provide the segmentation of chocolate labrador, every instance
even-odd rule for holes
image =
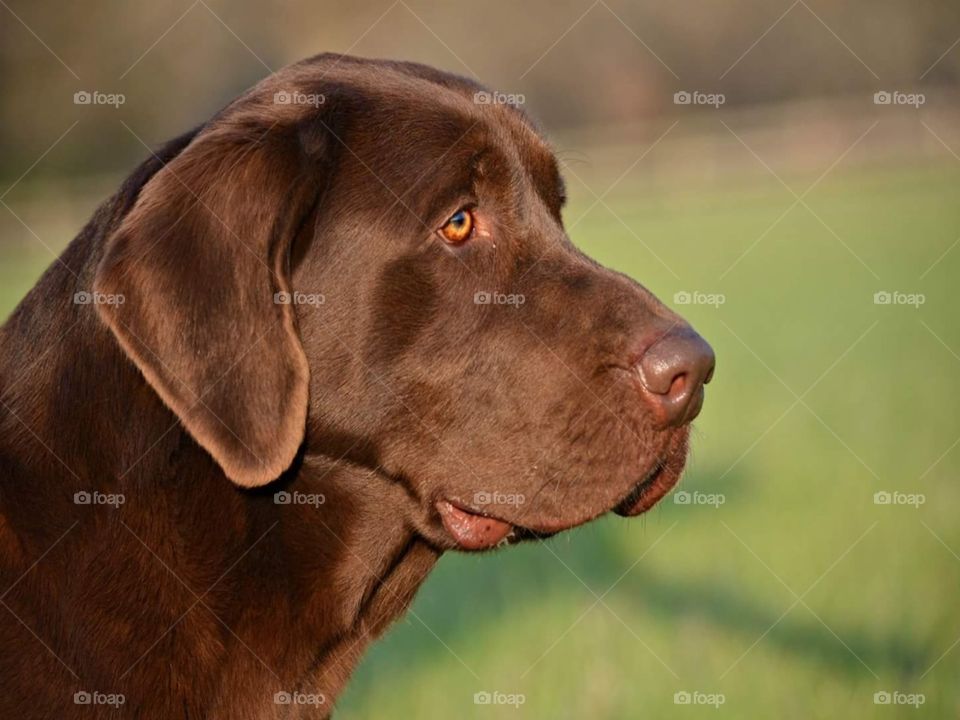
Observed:
[[[288,67],[259,83],[201,127],[169,143],[142,164],[87,225],[14,312],[0,334],[0,718],[326,718],[362,652],[404,610],[444,550],[481,550],[562,531],[612,511],[624,516],[642,514],[674,486],[684,467],[690,422],[699,412],[715,360],[708,344],[642,286],[582,255],[563,229],[564,185],[552,150],[527,115],[471,81],[416,64],[324,55]]]

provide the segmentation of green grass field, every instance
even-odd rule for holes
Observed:
[[[834,171],[785,216],[795,198],[775,181],[729,181],[713,186],[633,190],[625,182],[575,226],[573,240],[601,261],[638,279],[689,318],[717,351],[718,368],[695,432],[694,454],[680,490],[722,495],[723,505],[679,504],[670,496],[647,516],[632,520],[611,517],[553,539],[481,556],[450,555],[442,560],[409,613],[366,657],[340,704],[339,718],[832,718],[957,717],[960,712],[960,444],[960,309],[956,280],[960,272],[960,229],[960,164]],[[0,310],[4,316],[50,260],[41,250],[0,251]],[[876,692],[923,693],[922,706],[874,704]],[[877,305],[875,292],[923,293],[924,305]],[[674,305],[677,292],[723,294],[723,305]],[[875,492],[923,494],[923,505],[877,505]],[[522,704],[475,705],[475,692],[522,694]],[[573,181],[568,223],[577,219],[593,198]],[[719,706],[675,702],[684,691],[698,701],[723,699]],[[801,193],[816,177],[786,177]]]

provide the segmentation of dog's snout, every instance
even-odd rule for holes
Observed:
[[[715,355],[710,345],[692,329],[685,328],[670,331],[647,349],[637,364],[637,369],[647,402],[651,406],[658,424],[665,426],[679,426],[691,421],[699,414],[704,398],[704,385],[711,380],[715,365]]]

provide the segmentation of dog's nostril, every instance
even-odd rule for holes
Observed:
[[[682,373],[673,378],[671,385],[666,394],[669,395],[676,395],[682,393],[686,382],[687,375],[686,373]]]
[[[690,328],[684,328],[670,332],[651,346],[640,359],[637,368],[646,400],[651,407],[659,424],[665,426],[679,426],[693,420],[700,411],[703,400],[703,386],[711,380],[714,372],[715,358],[711,346]]]

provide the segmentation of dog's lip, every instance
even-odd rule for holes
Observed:
[[[535,538],[544,539],[557,533],[577,526],[589,521],[593,516],[577,519],[548,521],[527,525],[521,525],[472,508],[456,500],[442,499],[434,503],[444,528],[461,550],[484,550],[506,543]]]
[[[435,505],[445,529],[462,550],[479,550],[491,548],[508,539],[515,531],[514,526],[509,522],[460,507],[448,500],[439,500]]]
[[[625,517],[632,517],[642,514],[651,508],[671,490],[679,480],[681,473],[674,470],[669,462],[661,460],[656,463],[648,475],[639,483],[633,489],[614,509],[615,514]]]

